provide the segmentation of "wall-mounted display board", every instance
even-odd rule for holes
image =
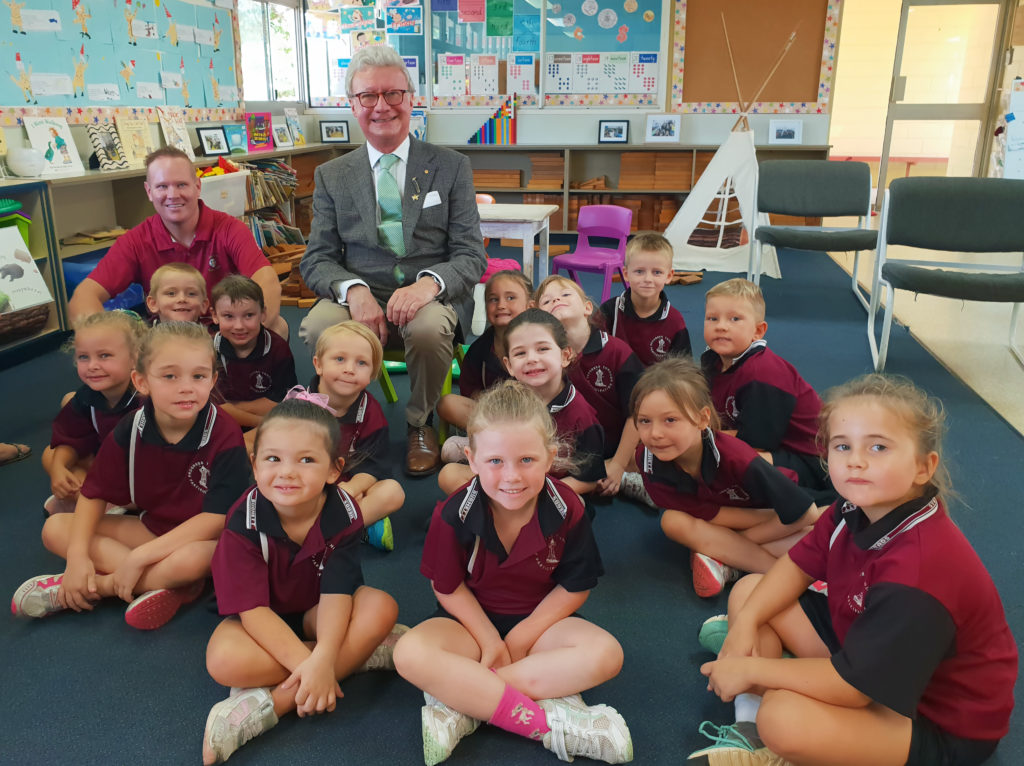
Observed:
[[[5,75],[0,80],[0,125],[18,125],[24,116],[63,117],[71,124],[110,122],[118,115],[156,120],[156,106],[179,110],[188,122],[236,119],[243,113],[237,59],[237,20],[233,9],[235,0],[12,0],[5,2],[9,18],[0,23],[0,60]]]
[[[673,45],[674,61],[670,109],[674,112],[695,113],[735,113],[740,110],[722,23],[724,16],[743,100],[748,101],[755,95],[794,30],[796,34],[793,44],[759,98],[752,106],[751,113],[828,113],[831,99],[841,0],[791,0],[767,4],[760,0],[675,0]]]

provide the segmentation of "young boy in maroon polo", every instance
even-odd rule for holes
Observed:
[[[212,318],[219,328],[214,337],[214,346],[218,354],[219,372],[217,391],[222,409],[246,429],[256,426],[270,409],[284,398],[285,393],[297,384],[294,360],[287,341],[263,325],[266,314],[262,290],[258,284],[247,277],[232,275],[221,280],[213,289]]]
[[[704,334],[708,349],[701,358],[701,364],[709,383],[713,400],[724,430],[735,435],[759,451],[767,461],[796,472],[800,484],[811,490],[822,503],[832,501],[835,496],[822,463],[816,441],[821,401],[818,395],[791,364],[768,349],[764,336],[766,329],[764,300],[759,287],[746,279],[730,279],[711,288],[706,295]]]
[[[205,280],[200,272],[189,264],[175,262],[162,265],[151,275],[149,292],[146,299],[146,304],[151,316],[151,323],[175,321],[199,322],[208,325],[211,321],[208,314],[209,304]]]
[[[623,294],[604,302],[600,308],[606,328],[611,335],[625,341],[646,368],[670,354],[691,354],[691,343],[685,321],[679,311],[671,306],[664,289],[673,274],[673,248],[664,236],[655,232],[639,232],[630,239],[625,251],[625,272],[629,285]]]

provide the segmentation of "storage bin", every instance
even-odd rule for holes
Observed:
[[[249,171],[243,170],[238,172],[216,176],[211,176],[200,179],[201,183],[200,198],[210,207],[236,217],[240,217],[245,213],[247,198],[247,187]]]
[[[62,266],[67,294],[69,300],[75,289],[92,271],[106,252],[106,248],[62,261]],[[129,309],[137,306],[145,302],[145,296],[142,286],[137,283],[133,283],[124,291],[105,302],[103,307],[107,310]]]

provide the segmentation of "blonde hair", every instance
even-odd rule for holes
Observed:
[[[533,284],[521,270],[507,269],[496,272],[489,277],[485,285],[485,297],[499,279],[504,279],[512,282],[522,289],[528,301],[532,300]]]
[[[764,322],[766,310],[765,301],[759,286],[744,278],[734,278],[715,285],[707,291],[705,298],[705,306],[710,298],[721,296],[727,296],[746,301],[753,310],[756,322]]]
[[[828,390],[823,397],[823,404],[819,417],[818,445],[822,454],[827,454],[827,446],[830,440],[829,419],[838,406],[852,399],[869,399],[875,401],[903,422],[916,442],[918,456],[922,457],[932,452],[938,455],[937,467],[926,487],[933,490],[941,497],[947,500],[953,496],[952,480],[942,458],[942,441],[945,430],[945,415],[941,402],[936,398],[930,396],[906,377],[874,373],[864,375]]]
[[[80,319],[74,323],[75,335],[67,346],[67,351],[74,352],[74,339],[80,331],[90,329],[107,329],[120,331],[124,336],[132,361],[137,359],[143,342],[148,332],[147,326],[134,312],[119,311],[104,311],[93,314]]]
[[[136,370],[141,374],[145,374],[152,357],[162,345],[172,340],[180,340],[197,343],[209,351],[211,362],[215,367],[216,356],[212,338],[206,328],[194,322],[171,321],[159,323],[149,330],[141,346],[136,363]]]
[[[367,341],[371,350],[372,376],[373,380],[379,376],[383,358],[383,350],[380,340],[365,324],[352,320],[347,320],[326,328],[320,335],[315,346],[314,356],[320,360],[326,352],[328,342],[335,337],[346,333],[355,335]]]
[[[588,302],[592,303],[581,286],[573,280],[567,277],[556,274],[552,274],[545,278],[537,288],[533,295],[534,304],[539,306],[539,301],[544,292],[553,284],[564,284],[572,287],[578,294],[581,299],[584,303]]]
[[[653,254],[665,256],[667,262],[668,270],[671,272],[674,255],[672,245],[661,233],[650,231],[643,231],[635,234],[627,244],[625,252],[625,265],[628,269],[632,258],[639,254]]]
[[[714,431],[720,430],[720,421],[710,393],[707,381],[700,368],[691,356],[670,356],[648,368],[641,376],[634,387],[630,397],[629,410],[636,425],[639,408],[645,398],[657,391],[663,391],[672,401],[694,424],[698,423],[700,411],[707,409],[710,414],[709,427]]]
[[[185,275],[193,279],[196,285],[205,296],[206,292],[206,282],[201,272],[192,266],[188,264],[180,262],[173,262],[162,265],[154,271],[150,278],[149,297],[155,297],[160,284],[161,280],[172,274],[180,274]]]

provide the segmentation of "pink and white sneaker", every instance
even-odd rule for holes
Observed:
[[[706,598],[717,596],[723,591],[726,584],[739,578],[740,574],[739,570],[729,567],[721,562],[701,553],[691,552],[691,564],[693,584],[696,593],[699,597]]]
[[[44,617],[64,609],[57,601],[57,595],[63,579],[63,574],[52,574],[34,577],[24,582],[15,592],[11,602],[11,611],[13,615],[34,618]]]
[[[201,580],[178,588],[153,590],[145,592],[130,603],[125,612],[125,622],[138,630],[153,630],[163,626],[174,616],[181,606],[196,600],[205,589],[205,580]]]

